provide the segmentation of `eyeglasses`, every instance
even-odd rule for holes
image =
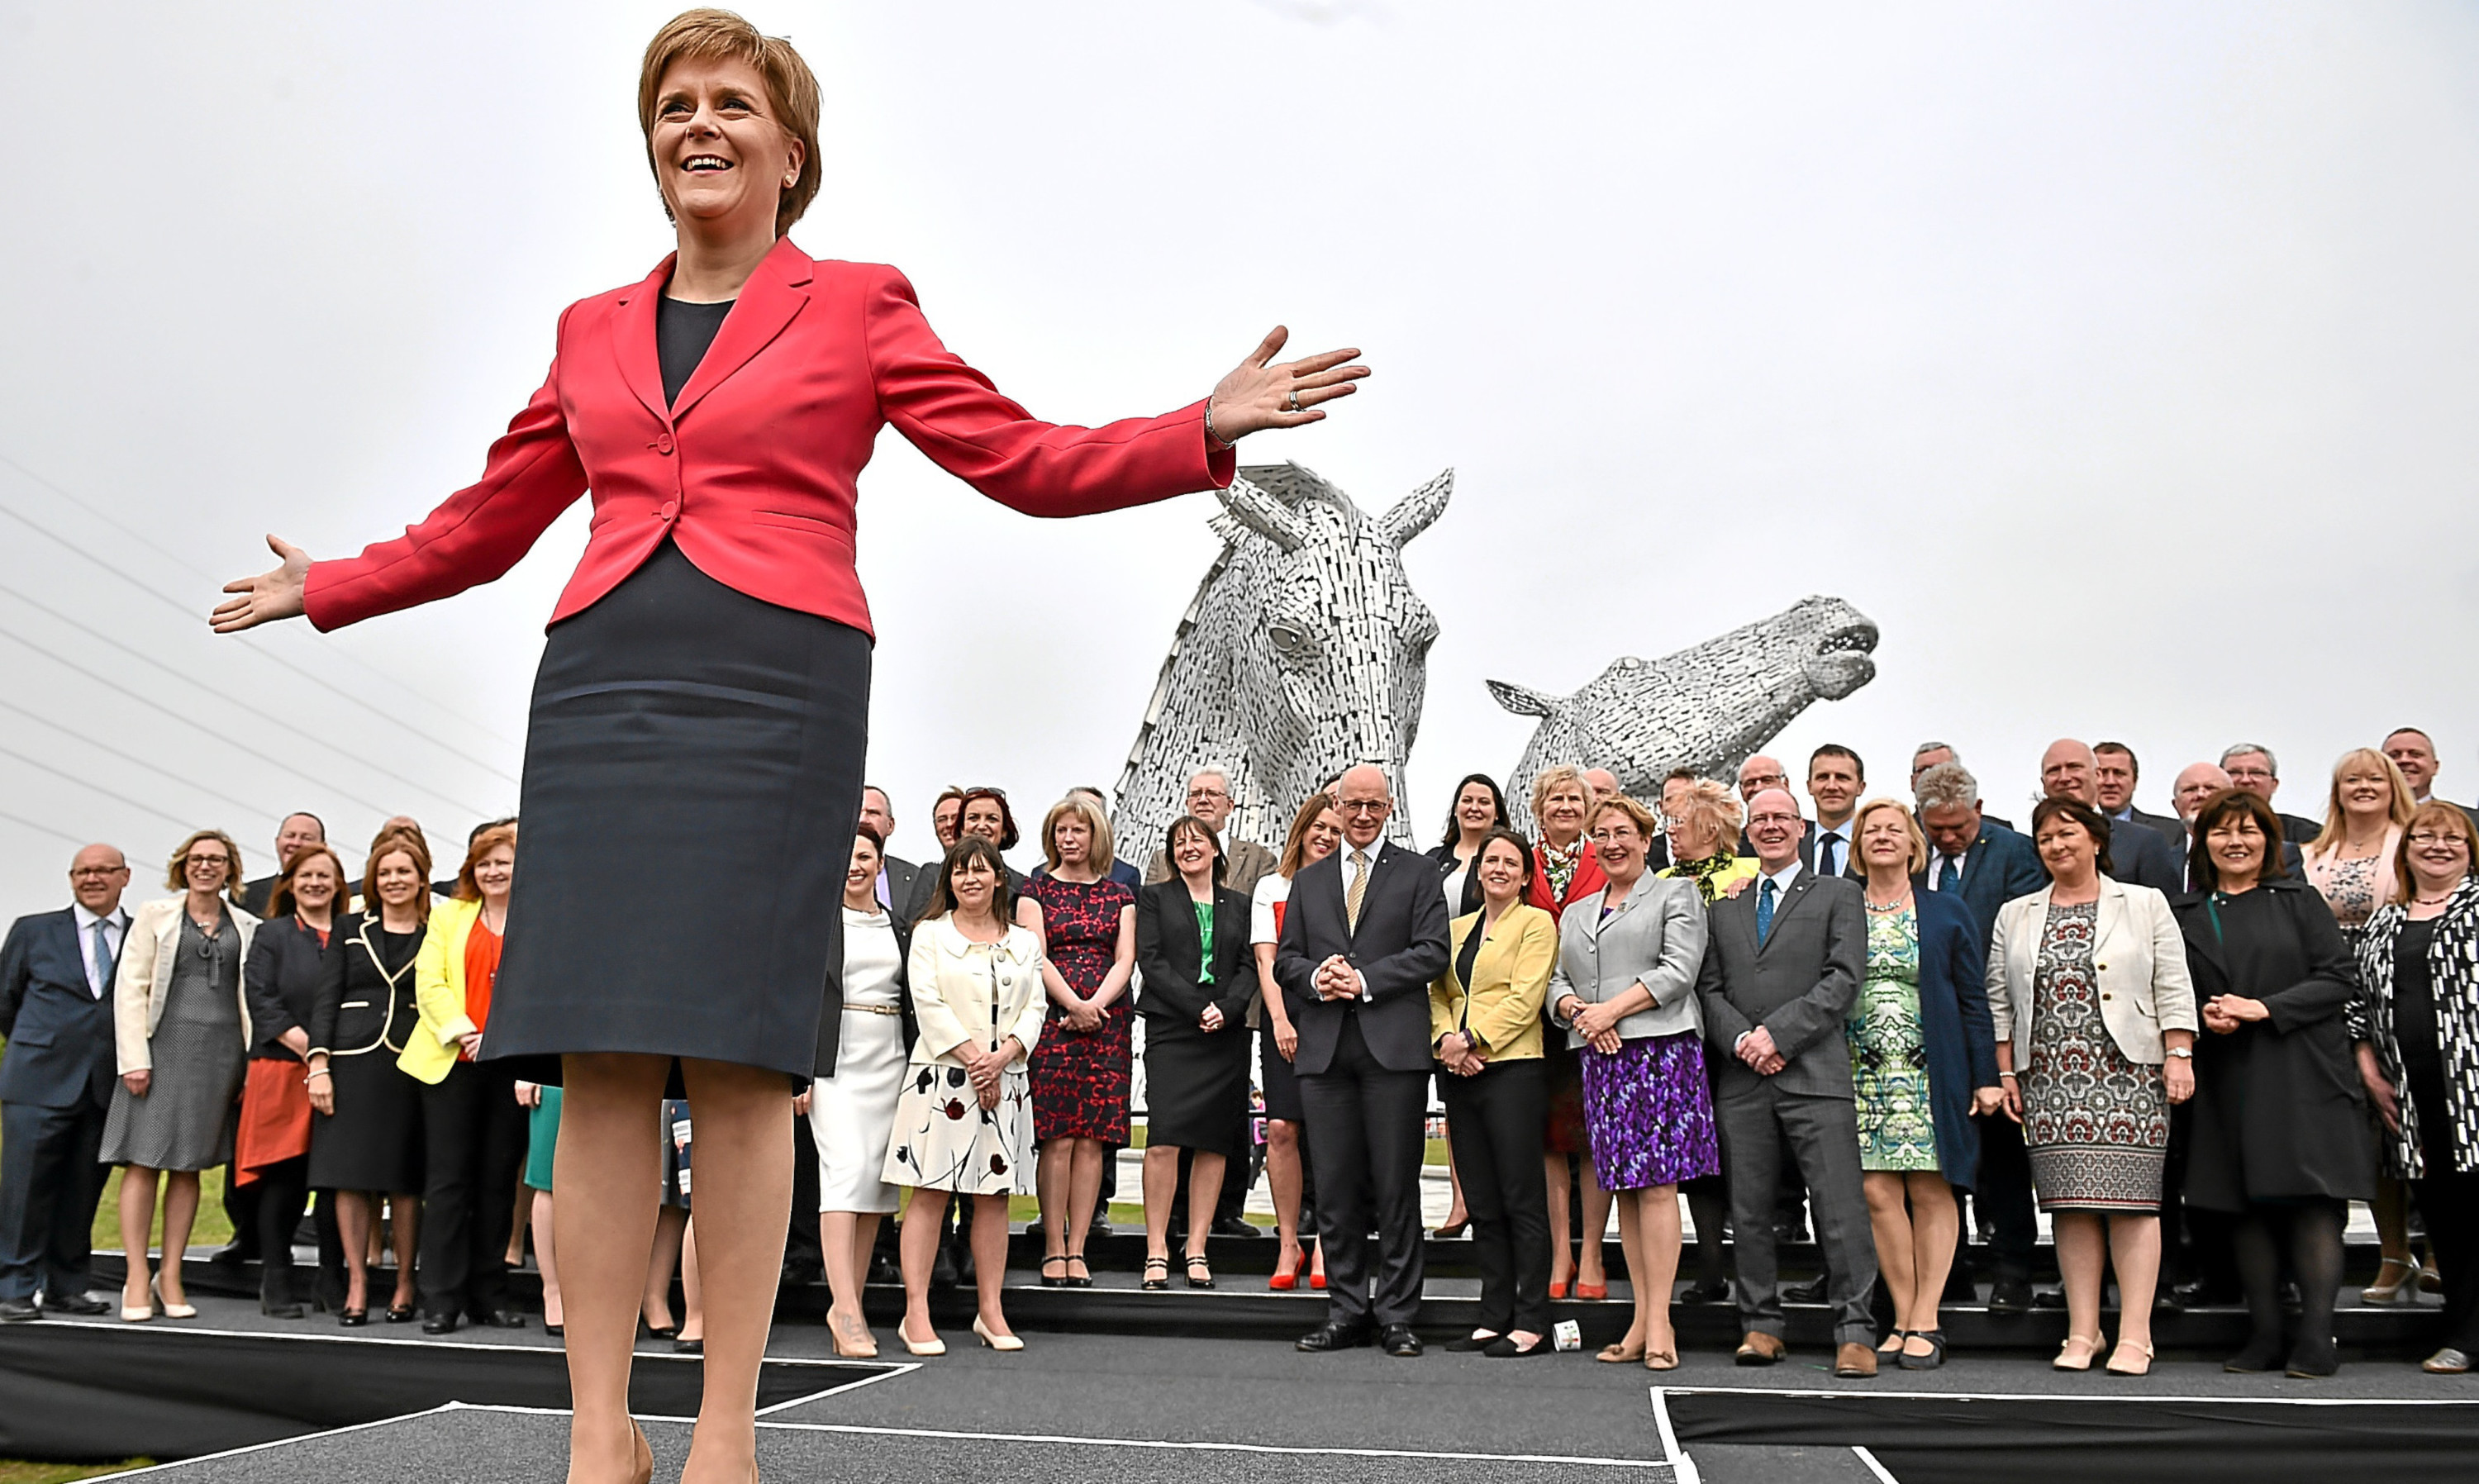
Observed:
[[[2456,833],[2447,833],[2430,831],[2422,831],[2410,833],[2407,837],[2407,844],[2420,848],[2448,843],[2462,846],[2466,850],[2470,843],[2466,836]]]
[[[1740,783],[1741,788],[1757,787],[1780,787],[1787,788],[1789,781],[1787,775],[1778,773],[1753,775],[1741,779]]]
[[[1391,801],[1385,800],[1342,801],[1336,806],[1338,811],[1347,814],[1381,814],[1391,806]]]
[[[1191,787],[1186,796],[1190,800],[1220,798],[1229,798],[1227,790],[1210,787]]]
[[[1750,828],[1761,824],[1772,824],[1790,825],[1797,822],[1797,816],[1775,813],[1752,815],[1749,821]]]
[[[69,874],[73,880],[89,878],[100,878],[126,873],[129,868],[125,865],[109,867],[93,866],[73,868]]]

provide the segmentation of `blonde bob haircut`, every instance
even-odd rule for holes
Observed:
[[[1910,807],[1899,800],[1888,796],[1881,796],[1863,803],[1853,816],[1852,831],[1854,846],[1864,832],[1871,815],[1880,810],[1894,810],[1903,822],[1907,842],[1905,875],[1916,876],[1925,871],[1929,858],[1928,843]]]
[[[224,895],[237,904],[243,883],[243,857],[239,847],[227,833],[218,830],[208,829],[194,832],[178,846],[169,857],[166,887],[172,892],[186,892],[189,888],[185,871],[191,853],[199,843],[209,840],[220,842],[225,848],[229,862]]]
[[[2321,833],[2304,849],[2307,855],[2320,857],[2338,852],[2344,842],[2344,810],[2341,799],[2342,780],[2348,772],[2364,765],[2386,779],[2390,791],[2389,821],[2394,828],[2407,828],[2418,804],[2406,778],[2390,758],[2375,749],[2362,747],[2345,752],[2334,764],[2328,793],[2328,802]]]
[[[1656,815],[1639,801],[1623,793],[1610,795],[1597,805],[1589,806],[1584,831],[1589,835],[1600,817],[1611,812],[1621,814],[1632,824],[1642,838],[1648,842],[1661,836]]]
[[[649,43],[642,62],[637,105],[649,163],[660,191],[661,169],[653,155],[652,141],[663,76],[678,62],[735,62],[754,67],[765,82],[768,109],[783,131],[802,145],[803,161],[793,185],[780,192],[775,230],[779,239],[805,213],[821,187],[818,133],[822,92],[813,72],[787,39],[766,37],[740,15],[721,9],[703,8],[685,11],[662,27]],[[666,216],[672,215],[669,200],[664,197]]]
[[[1086,866],[1100,876],[1106,877],[1114,859],[1114,836],[1109,821],[1100,808],[1084,796],[1071,794],[1050,807],[1041,825],[1040,842],[1048,869],[1055,874],[1063,863],[1056,842],[1056,827],[1063,819],[1072,817],[1082,820],[1090,832]]]
[[[1588,833],[1594,789],[1574,765],[1555,765],[1541,772],[1533,780],[1530,791],[1529,806],[1536,824],[1543,823],[1543,810],[1550,794],[1562,785],[1572,784],[1583,793],[1588,812],[1586,828]]]

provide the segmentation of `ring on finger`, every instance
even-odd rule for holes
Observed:
[[[1291,412],[1297,412],[1301,410],[1297,396],[1297,389],[1295,384],[1288,394],[1285,410]]]

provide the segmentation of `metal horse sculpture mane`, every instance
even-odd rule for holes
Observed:
[[[1179,625],[1117,788],[1112,824],[1123,857],[1143,861],[1158,848],[1170,822],[1186,812],[1186,785],[1192,769],[1211,763],[1228,770],[1236,808],[1228,835],[1278,847],[1299,803],[1348,766],[1366,762],[1386,768],[1398,802],[1403,798],[1402,767],[1415,740],[1424,697],[1426,654],[1439,630],[1435,616],[1408,585],[1399,550],[1437,519],[1451,496],[1452,470],[1441,473],[1380,516],[1366,515],[1344,493],[1297,464],[1248,467],[1220,497],[1224,509],[1211,524],[1225,543]]]
[[[1658,796],[1664,774],[1680,765],[1725,780],[1816,699],[1844,699],[1875,677],[1876,625],[1838,598],[1809,597],[1783,612],[1657,660],[1623,656],[1572,695],[1561,698],[1496,680],[1486,682],[1499,704],[1511,712],[1542,718],[1508,783],[1510,794],[1521,796],[1542,769],[1558,764],[1608,768],[1627,793],[1648,800]]]

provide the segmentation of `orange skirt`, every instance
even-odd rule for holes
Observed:
[[[284,1161],[306,1156],[310,1148],[312,1109],[305,1081],[306,1067],[292,1060],[252,1059],[248,1063],[235,1144],[236,1184],[244,1186],[258,1179],[263,1168]]]

